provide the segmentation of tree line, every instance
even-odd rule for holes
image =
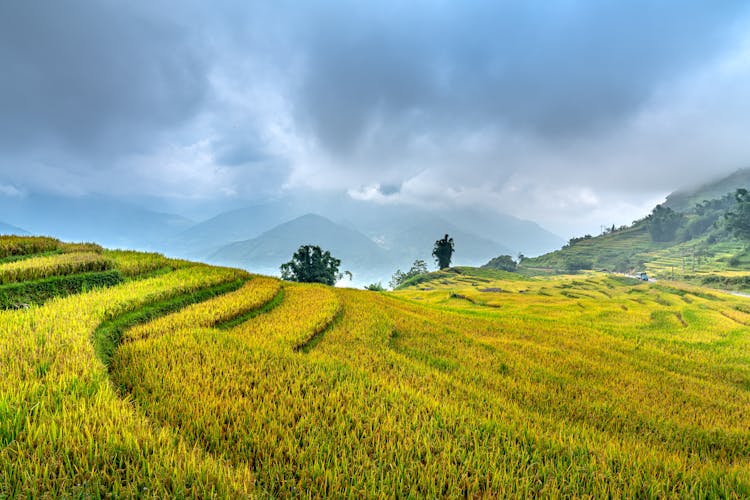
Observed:
[[[282,279],[290,281],[309,283],[321,283],[332,286],[346,275],[352,278],[352,273],[348,271],[340,272],[341,260],[333,256],[330,252],[316,245],[301,245],[293,255],[289,262],[283,263],[280,267]],[[450,267],[455,248],[454,240],[447,233],[443,238],[436,240],[433,247],[432,254],[440,270]],[[409,279],[420,274],[428,273],[427,264],[421,260],[416,260],[409,271],[404,273],[399,269],[394,274],[390,283],[391,288],[395,288]],[[383,290],[382,284],[374,283],[365,287],[370,290]]]

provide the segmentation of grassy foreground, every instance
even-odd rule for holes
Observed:
[[[111,265],[129,279],[115,286],[49,300],[25,310],[0,311],[0,496],[326,496],[627,496],[746,497],[750,495],[750,301],[739,297],[672,282],[648,284],[602,274],[525,279],[498,272],[444,273],[398,292],[380,293],[284,283],[234,270],[169,260],[153,254],[104,252]],[[100,324],[127,317],[142,318],[117,335],[123,338],[107,365],[96,355],[94,334]],[[178,310],[165,306],[163,316],[133,313],[239,280],[247,283]],[[28,244],[41,254],[49,248]]]

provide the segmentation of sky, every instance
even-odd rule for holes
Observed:
[[[301,198],[343,194],[375,204],[409,204],[429,207],[471,206],[532,220],[563,237],[595,231],[602,225],[626,224],[644,215],[669,192],[750,166],[750,7],[746,1],[685,0],[393,1],[134,1],[49,2],[10,0],[0,3],[0,196],[19,197],[34,193],[107,195],[204,219],[223,209],[293,196]]]

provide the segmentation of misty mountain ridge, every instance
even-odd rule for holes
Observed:
[[[197,224],[171,238],[165,245],[171,252],[189,258],[203,258],[225,245],[235,241],[254,238],[278,225],[308,213],[314,213],[360,232],[387,250],[413,253],[410,248],[423,248],[426,239],[410,236],[416,231],[430,233],[429,250],[435,239],[447,233],[458,233],[466,243],[463,247],[467,252],[464,256],[472,260],[489,258],[481,248],[517,252],[534,255],[549,251],[562,244],[564,240],[532,222],[501,214],[464,208],[431,211],[417,207],[402,205],[378,205],[341,196],[326,196],[312,200],[302,201],[291,199],[250,206],[225,212]]]
[[[251,239],[276,226],[301,215],[284,203],[277,202],[253,205],[224,212],[193,225],[168,239],[163,243],[168,252],[191,258],[204,258],[214,253],[229,243]]]
[[[501,245],[464,231],[438,218],[430,224],[423,221],[393,235],[387,244],[377,243],[361,232],[317,214],[307,214],[276,226],[255,238],[231,243],[208,256],[206,260],[213,263],[243,267],[249,269],[261,269],[268,273],[277,274],[280,264],[287,261],[300,245],[307,244],[317,245],[327,250],[342,261],[342,270],[351,270],[358,282],[368,279],[385,280],[397,268],[407,268],[418,258],[432,263],[431,251],[435,241],[443,235],[440,230],[448,231],[456,242],[456,252],[454,260],[457,264],[480,265],[490,256],[511,251]]]
[[[313,243],[328,249],[361,277],[372,275],[384,280],[397,268],[408,268],[416,258],[432,263],[431,250],[435,240],[448,233],[456,240],[455,260],[465,265],[478,265],[501,253],[533,253],[535,249],[550,250],[560,245],[563,240],[531,222],[493,213],[463,209],[432,211],[410,206],[394,205],[379,205],[352,199],[345,195],[323,195],[302,200],[289,198],[227,211],[197,223],[179,215],[153,211],[133,203],[97,195],[67,197],[56,195],[31,194],[24,197],[0,197],[0,210],[10,231],[16,232],[22,228],[30,233],[48,235],[71,241],[96,241],[108,247],[123,247],[162,252],[166,254],[196,260],[221,258],[252,271],[278,273],[279,264],[288,260],[299,245]],[[303,220],[309,224],[287,224],[309,213]]]
[[[403,234],[411,232],[416,228],[423,228],[436,234],[432,241],[448,232],[461,232],[474,238],[479,238],[485,242],[492,242],[510,252],[521,252],[531,255],[537,255],[550,251],[564,242],[562,238],[550,232],[533,222],[489,210],[483,210],[471,207],[456,207],[429,210],[415,206],[403,205],[379,205],[357,200],[337,200],[336,206],[331,209],[324,205],[319,213],[334,220],[358,229],[375,241],[391,248],[403,243]]]
[[[209,262],[262,270],[267,274],[278,274],[280,265],[284,262],[289,261],[294,252],[302,245],[317,245],[330,252],[335,257],[342,261],[341,270],[350,270],[356,274],[358,278],[378,276],[384,268],[390,268],[392,260],[387,251],[361,233],[316,214],[307,214],[274,227],[255,238],[235,242],[224,246],[207,258]]]
[[[32,194],[24,197],[0,197],[0,212],[7,223],[22,227],[32,234],[47,235],[70,241],[95,241],[108,247],[120,247],[149,250],[160,250],[165,239],[180,232],[195,223],[179,215],[157,212],[132,204],[107,197],[90,195],[78,197],[67,197],[52,195]]]
[[[698,217],[694,212],[695,203],[707,199],[713,199],[750,185],[750,169],[744,169],[696,188],[678,190],[669,195],[664,205],[688,215],[679,237],[685,241],[655,244],[648,240],[648,228],[645,221],[603,236],[568,244],[561,250],[544,254],[563,245],[563,240],[532,222],[475,208],[428,210],[413,206],[372,204],[342,196],[322,196],[307,200],[284,199],[223,212],[197,223],[178,215],[154,211],[129,203],[102,196],[67,197],[35,194],[24,197],[0,197],[0,211],[3,215],[0,232],[44,234],[75,241],[96,241],[108,246],[147,249],[187,258],[237,266],[256,272],[278,274],[280,264],[289,260],[296,249],[303,244],[319,245],[343,261],[340,269],[353,271],[358,282],[369,278],[386,281],[396,268],[407,270],[415,259],[421,259],[432,265],[431,251],[435,240],[447,233],[455,240],[454,265],[478,266],[501,254],[516,255],[519,251],[530,257],[538,249],[544,256],[526,261],[527,267],[566,269],[573,254],[584,261],[572,264],[613,269],[625,266],[637,267],[645,263],[642,254],[648,250],[661,250],[677,243],[704,241],[710,233],[724,242],[730,235],[715,231],[711,223],[720,215]]]
[[[690,210],[697,204],[705,200],[710,200],[719,198],[728,193],[732,192],[741,187],[750,188],[750,168],[744,168],[736,171],[728,176],[716,179],[695,187],[681,189],[674,192],[667,196],[664,205],[676,211],[683,212]]]

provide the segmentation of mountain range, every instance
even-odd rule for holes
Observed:
[[[470,210],[430,211],[408,206],[380,206],[349,199],[328,199],[312,203],[276,202],[229,211],[197,224],[175,236],[167,244],[170,253],[189,258],[195,258],[214,263],[238,266],[260,272],[277,274],[280,264],[289,260],[294,250],[303,244],[316,244],[330,251],[342,261],[342,269],[352,270],[359,285],[368,280],[386,281],[397,268],[408,269],[417,258],[432,263],[431,253],[434,242],[448,232],[456,243],[455,263],[465,265],[479,265],[500,254],[514,254],[520,251],[529,254],[542,253],[559,246],[564,240],[533,223],[508,216]]]
[[[301,244],[315,244],[329,250],[342,261],[341,269],[353,271],[357,285],[369,280],[387,281],[396,268],[407,270],[416,258],[432,264],[431,252],[434,242],[447,233],[455,240],[454,265],[478,266],[499,255],[523,253],[528,257],[543,256],[526,264],[547,268],[571,266],[571,256],[604,267],[644,262],[636,253],[666,246],[647,243],[645,223],[616,233],[554,251],[566,242],[535,223],[492,211],[473,208],[425,209],[407,205],[377,204],[356,200],[344,195],[322,195],[317,198],[287,198],[225,211],[197,223],[180,215],[151,210],[138,204],[100,196],[69,197],[32,194],[27,196],[0,196],[0,233],[43,234],[73,241],[96,241],[108,247],[125,247],[157,251],[174,256],[242,267],[255,272],[278,274],[280,264],[288,260]],[[678,190],[668,196],[664,204],[679,212],[688,212],[701,200],[717,198],[742,186],[750,186],[750,168],[695,188]],[[695,228],[710,223],[688,213],[682,237],[698,242],[702,234]]]
[[[95,241],[107,247],[119,247],[146,250],[161,250],[164,240],[190,227],[194,222],[179,215],[157,212],[129,203],[102,196],[91,196],[69,197],[35,194],[24,196],[0,196],[0,212],[5,223],[21,227],[30,233],[53,236],[69,241]]]
[[[320,246],[342,261],[342,270],[352,270],[361,278],[372,278],[378,275],[376,271],[391,266],[392,262],[387,251],[360,232],[335,223],[324,217],[313,214],[307,214],[276,226],[255,238],[235,242],[224,246],[209,256],[207,260],[214,263],[242,267],[251,267],[266,274],[277,274],[281,263],[288,261],[300,245],[307,244]]]
[[[68,197],[37,194],[22,197],[0,197],[0,211],[9,231],[18,232],[22,228],[32,234],[45,234],[72,241],[96,241],[108,247],[124,247],[156,251],[179,257],[233,265],[260,272],[277,274],[281,263],[289,260],[294,250],[303,244],[312,243],[328,249],[342,261],[342,269],[353,271],[359,284],[365,279],[387,280],[396,268],[408,269],[415,259],[432,263],[431,252],[434,242],[448,232],[456,242],[455,263],[465,265],[479,265],[500,254],[538,254],[557,248],[564,240],[534,223],[494,212],[471,209],[428,210],[404,205],[379,205],[332,195],[300,199],[289,198],[226,211],[196,223],[179,215],[151,210],[137,204],[101,196]]]

